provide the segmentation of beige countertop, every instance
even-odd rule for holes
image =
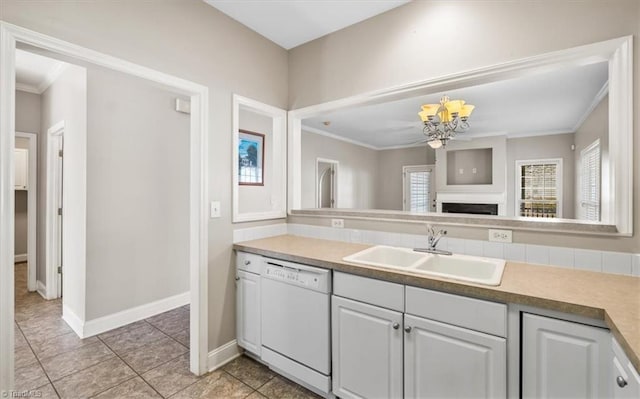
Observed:
[[[640,278],[634,277],[511,262],[507,262],[501,283],[498,287],[480,285],[413,273],[347,263],[341,258],[370,247],[370,245],[349,243],[286,235],[234,244],[235,249],[258,254],[378,279],[501,302],[533,306],[603,320],[612,332],[637,370],[640,370]]]

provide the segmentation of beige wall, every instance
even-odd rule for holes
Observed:
[[[382,150],[378,151],[378,155],[377,194],[375,204],[375,209],[403,210],[403,180],[402,171],[403,166],[420,165],[430,165],[435,164],[435,151],[426,145],[422,147],[416,147],[397,149]]]
[[[16,91],[16,117],[15,124],[17,132],[38,133],[40,130],[41,108],[40,95],[21,91]],[[15,191],[15,220],[14,231],[15,235],[14,250],[15,254],[27,254],[28,212],[28,196],[26,191]],[[23,138],[16,138],[16,148],[28,148],[28,140]],[[29,156],[36,156],[36,154],[29,154]],[[37,182],[31,182],[31,184],[37,184]]]
[[[189,291],[189,151],[190,115],[174,111],[175,100],[178,96],[141,79],[100,68],[89,68],[87,72],[87,214],[86,322],[94,319]]]
[[[232,92],[281,108],[287,108],[288,93],[287,74],[287,52],[283,49],[199,0],[168,0],[152,3],[141,1],[66,2],[5,0],[0,3],[0,15],[3,20],[142,65],[205,85],[209,88],[210,101],[209,106],[209,198],[221,201],[222,218],[209,220],[209,350],[235,339],[235,272],[232,262],[231,186]],[[240,228],[265,223],[264,222],[235,225]],[[281,219],[268,223],[282,223]]]
[[[607,168],[602,168],[607,165],[609,160],[608,133],[609,128],[608,121],[608,95],[602,99],[602,100],[577,130],[575,136],[574,166],[576,171],[576,178],[574,183],[575,191],[575,201],[576,217],[578,217],[578,212],[580,205],[580,168],[581,158],[580,160],[581,151],[599,139],[600,140],[601,172]]]
[[[640,34],[640,4],[637,0],[531,1],[424,1],[413,2],[291,50],[289,60],[289,108],[293,109],[417,81],[618,37]],[[575,241],[575,247],[617,251],[640,252],[640,241],[637,236],[630,238],[607,238],[528,232],[513,234],[517,242],[570,246]],[[634,44],[634,70],[635,115],[640,115],[640,66],[637,39]],[[640,173],[634,175],[634,231],[640,228]],[[636,143],[634,154],[635,171],[640,157],[640,148]],[[640,142],[640,125],[636,124],[634,131],[635,143]],[[371,222],[369,226],[373,229],[388,228],[387,224]],[[451,46],[452,40],[465,42],[454,51]],[[450,32],[450,40],[441,40],[443,32]],[[467,237],[469,229],[459,230],[460,237]],[[476,229],[479,235],[486,238],[486,229]],[[434,62],[434,55],[446,54]],[[300,222],[299,218],[289,218],[291,222]]]
[[[446,185],[459,185],[492,184],[493,178],[493,152],[492,148],[483,148],[479,149],[457,150],[446,152],[446,158],[447,176]]]
[[[574,133],[566,134],[539,136],[520,138],[511,138],[507,139],[507,216],[514,216],[515,212],[516,170],[515,162],[521,160],[532,160],[558,158],[562,159],[562,180],[563,184],[562,197],[562,218],[574,218],[574,184],[575,180],[574,153],[570,146],[574,144]]]
[[[302,131],[301,169],[302,177],[302,208],[316,208],[316,161],[318,157],[339,162],[337,176],[337,208],[352,208],[369,209],[375,207],[375,202],[378,166],[377,165],[377,151],[372,149],[313,133]]]

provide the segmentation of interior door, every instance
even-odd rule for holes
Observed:
[[[58,280],[57,289],[57,296],[58,298],[62,297],[63,291],[63,280],[62,276],[63,270],[63,136],[56,136],[58,151],[58,156],[56,164],[56,169],[54,172],[56,177],[55,180],[56,188],[55,192],[58,212],[56,218],[55,238],[56,258],[56,263],[58,266],[58,272],[57,276]]]

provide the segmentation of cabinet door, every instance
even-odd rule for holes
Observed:
[[[405,398],[504,398],[506,394],[506,339],[409,315],[405,315],[404,325],[405,329],[404,367],[405,371]]]
[[[402,313],[338,297],[332,295],[332,342],[333,364],[333,393],[342,399],[353,398],[401,398],[403,394],[403,379],[402,360],[403,354]]]
[[[19,190],[24,190],[28,189],[28,158],[29,154],[27,149],[17,148],[14,151],[14,162],[15,174],[14,189]]]
[[[610,363],[610,338],[607,330],[576,323],[524,313],[522,324],[522,393],[524,398],[600,398],[611,397],[610,386],[608,382]]]
[[[236,296],[237,306],[237,342],[239,346],[259,356],[261,352],[261,333],[260,276],[256,274],[246,272],[238,270],[237,273],[237,292]]]

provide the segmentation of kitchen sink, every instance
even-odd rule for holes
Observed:
[[[501,259],[486,258],[462,255],[442,255],[434,254],[424,263],[416,266],[414,271],[429,274],[487,285],[495,286],[499,285],[504,271],[505,261]]]
[[[378,245],[343,258],[344,261],[360,264],[408,271],[492,286],[500,285],[505,265],[505,261],[501,259],[478,257],[463,255],[444,255],[416,252],[411,249]]]
[[[419,266],[429,259],[429,255],[416,252],[411,249],[393,247],[389,246],[377,245],[343,258],[344,261],[367,265],[398,269],[411,269]]]

